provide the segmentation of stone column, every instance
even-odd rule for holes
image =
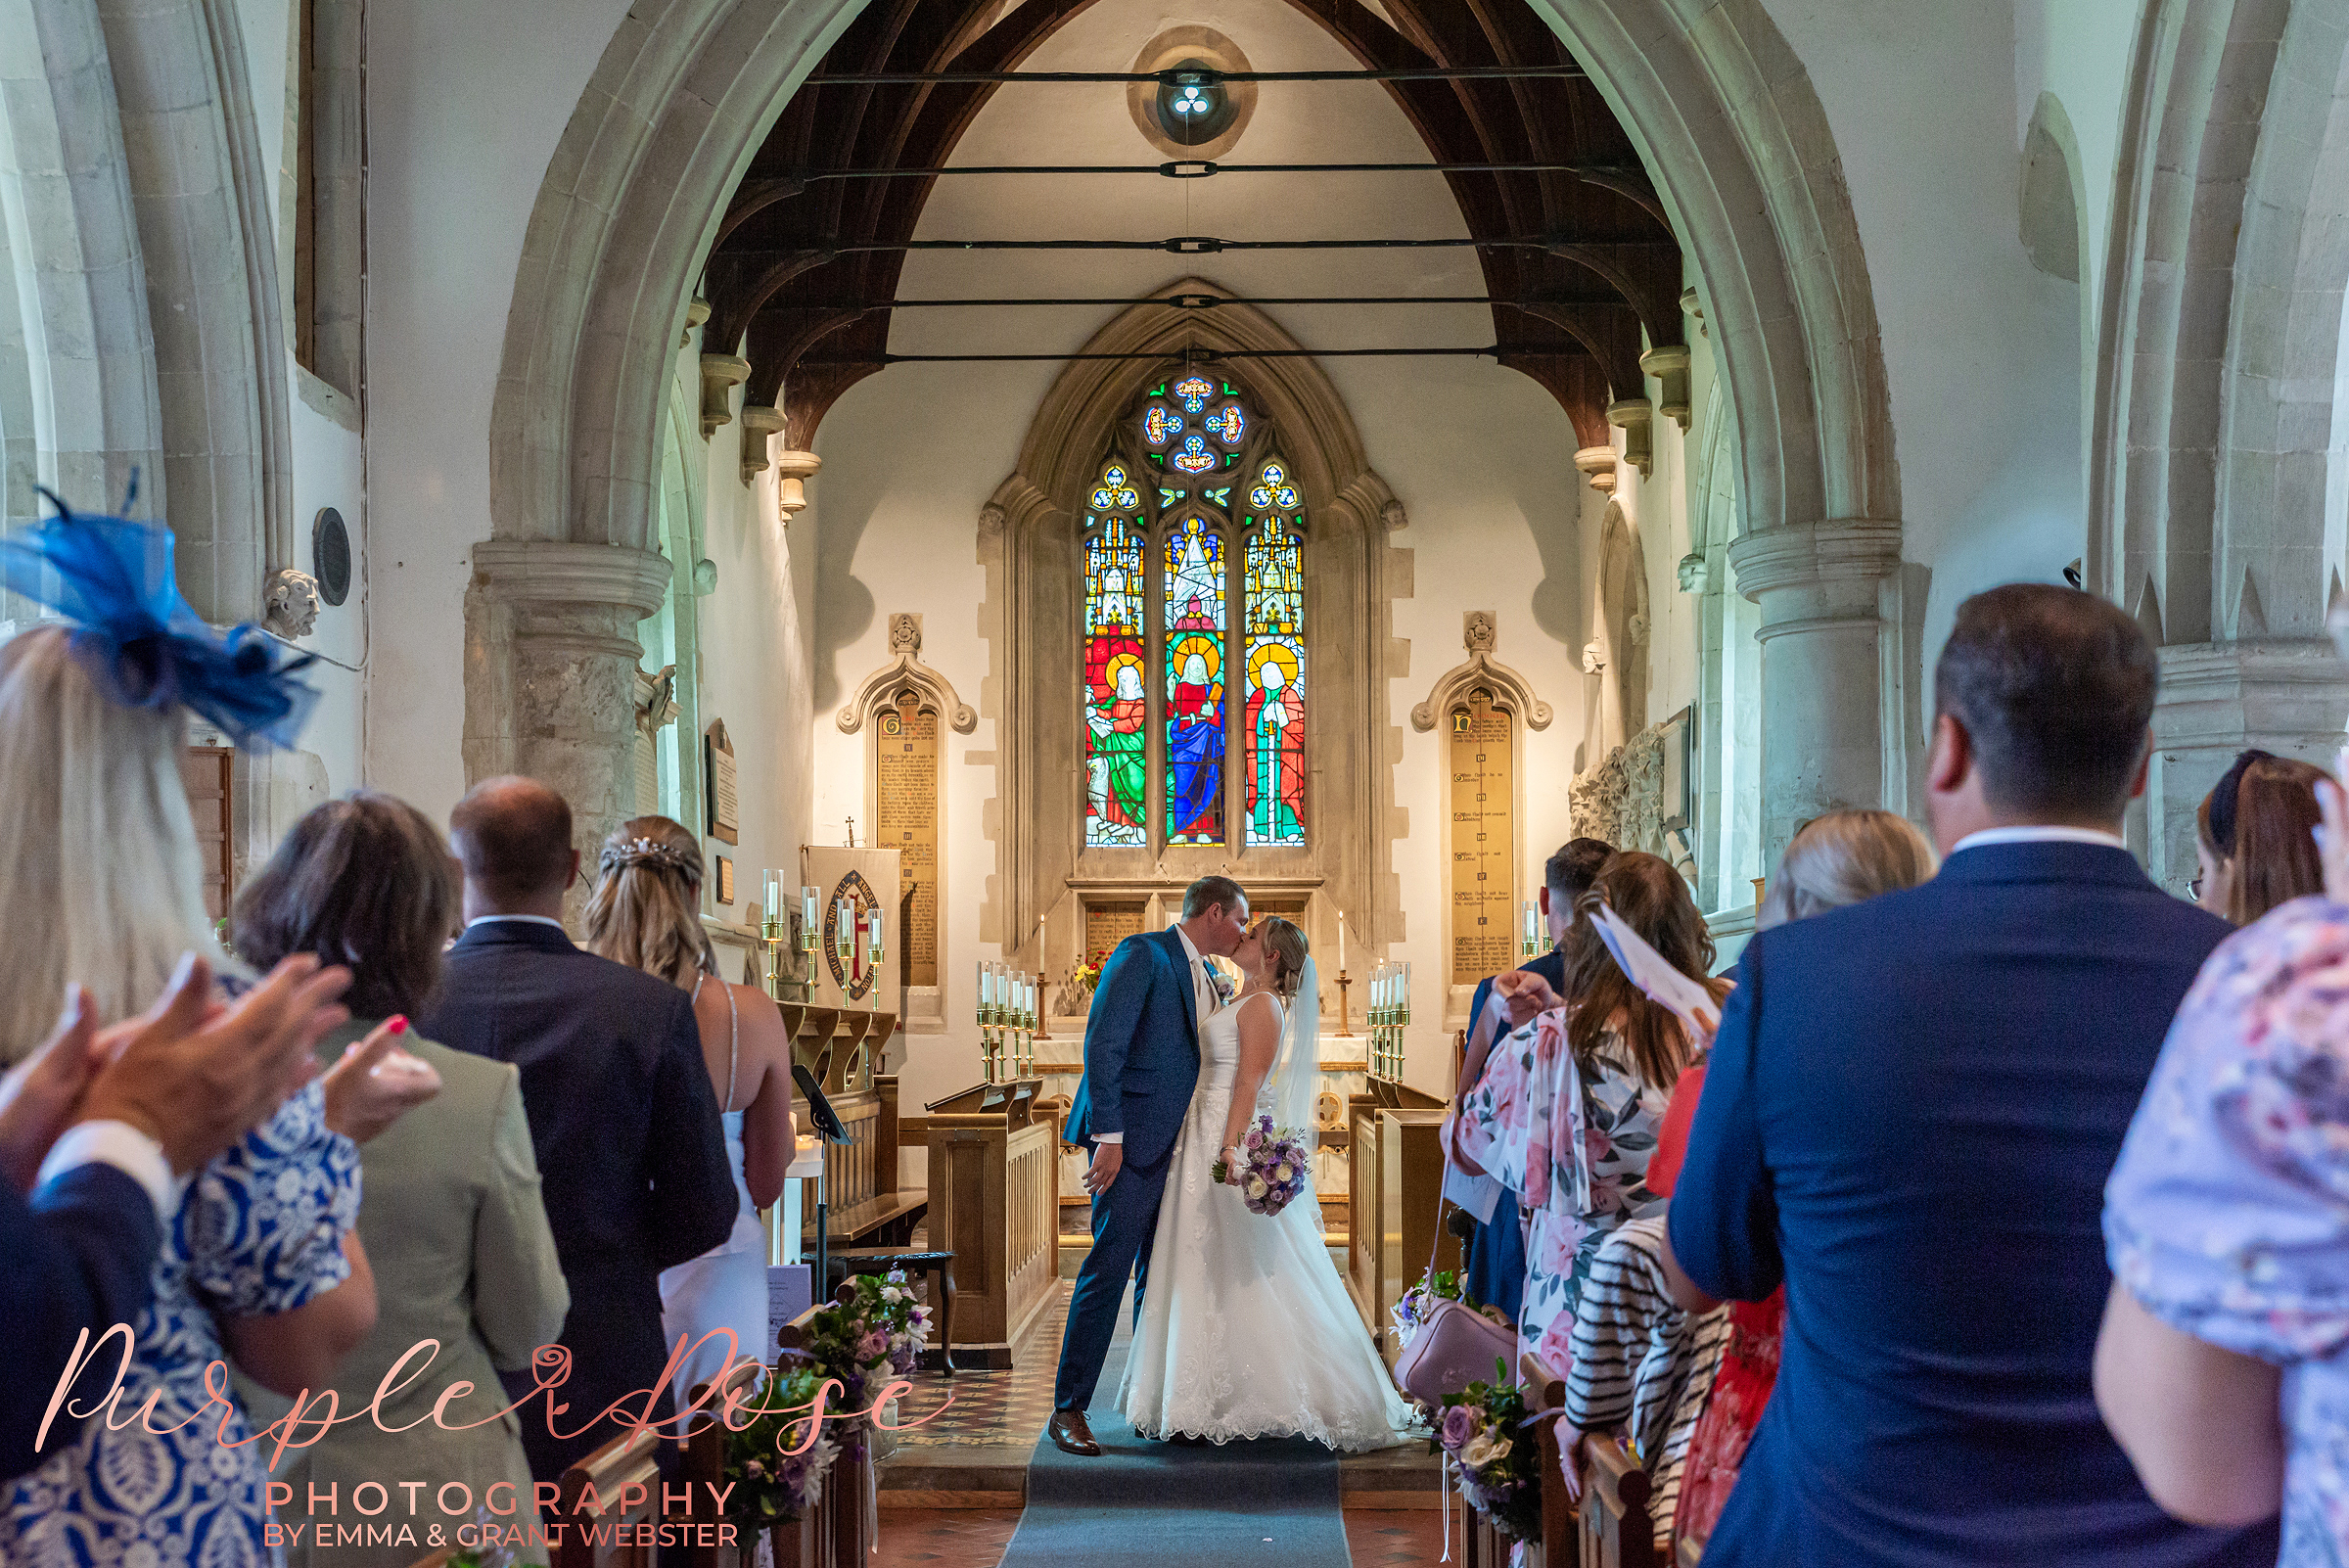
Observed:
[[[1762,849],[1768,867],[1802,823],[1829,807],[1879,806],[1906,811],[1909,752],[1907,665],[1898,615],[1886,616],[1887,592],[1897,606],[1901,529],[1895,522],[1838,521],[1749,532],[1728,548],[1739,589],[1761,609],[1762,765]]]
[[[642,652],[635,625],[661,606],[671,575],[668,561],[658,553],[630,547],[547,540],[488,540],[476,545],[466,603],[468,671],[464,751],[468,783],[508,771],[537,778],[563,793],[575,812],[575,840],[590,863],[602,837],[635,811],[636,675]]]
[[[2276,638],[2160,648],[2161,683],[2153,718],[2154,746],[2145,799],[2148,875],[2182,898],[2196,872],[2196,808],[2241,750],[2252,746],[2333,770],[2349,712],[2349,675],[2328,639]]]

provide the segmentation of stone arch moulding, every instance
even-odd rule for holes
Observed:
[[[2089,586],[2124,605],[2163,649],[2152,773],[2145,799],[2145,853],[2151,875],[2175,892],[2193,874],[2196,805],[2241,747],[2256,746],[2328,766],[2349,691],[2323,628],[2339,575],[2341,541],[2326,530],[2349,484],[2338,409],[2344,284],[2349,284],[2349,42],[2335,11],[2270,0],[2156,0],[2139,29],[2124,112],[2103,299],[2090,466]]]
[[[1553,718],[1552,706],[1538,699],[1529,681],[1519,672],[1496,660],[1497,621],[1492,611],[1469,611],[1463,615],[1463,641],[1470,657],[1439,677],[1427,697],[1410,711],[1412,728],[1423,733],[1434,729],[1445,714],[1476,688],[1490,689],[1523,718],[1530,729],[1544,730]]]
[[[791,93],[859,9],[859,0],[651,0],[618,26],[565,129],[528,222],[490,423],[492,536],[643,552],[655,476],[655,413],[694,274],[715,234],[724,202]],[[1897,530],[1899,496],[1888,393],[1865,262],[1825,114],[1805,71],[1758,0],[1616,0],[1606,7],[1529,1],[1587,68],[1637,147],[1699,275],[1702,300],[1739,415],[1741,488],[1755,530]],[[1872,694],[1882,675],[1856,659],[1816,658],[1783,687],[1831,743],[1774,761],[1767,791],[1773,842],[1823,804],[1876,799],[1903,744],[1853,691],[1815,684],[1830,663]],[[1789,622],[1863,615],[1802,573],[1803,551],[1778,551],[1786,569],[1757,576],[1766,617]],[[513,683],[508,664],[469,623],[469,680],[487,687]],[[622,766],[631,730],[596,735]]]
[[[991,585],[981,627],[990,649],[987,705],[996,723],[996,797],[985,811],[996,841],[996,871],[981,927],[1011,951],[1056,972],[1080,952],[1082,893],[1172,897],[1198,874],[1226,870],[1259,894],[1304,901],[1310,937],[1335,945],[1337,909],[1359,942],[1400,941],[1403,920],[1394,858],[1399,826],[1386,684],[1400,658],[1392,643],[1392,598],[1410,593],[1409,553],[1388,543],[1394,494],[1372,468],[1352,418],[1318,362],[1303,356],[1238,360],[1231,371],[1273,430],[1307,504],[1308,652],[1315,674],[1309,748],[1314,820],[1307,848],[1082,849],[1078,647],[1082,572],[1073,502],[1093,480],[1115,427],[1144,389],[1191,350],[1300,349],[1270,318],[1203,278],[1175,278],[1151,295],[1209,294],[1229,301],[1209,311],[1177,312],[1138,302],[1108,322],[1084,346],[1085,354],[1163,354],[1165,358],[1071,360],[1037,408],[1011,473],[980,516],[979,552]]]
[[[977,712],[961,702],[947,678],[919,660],[922,643],[921,616],[900,611],[890,616],[889,645],[895,659],[866,677],[837,714],[836,722],[842,733],[855,733],[899,692],[909,689],[919,693],[926,705],[934,707],[957,734],[971,734],[977,726]]]

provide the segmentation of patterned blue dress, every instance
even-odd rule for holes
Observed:
[[[314,1082],[194,1179],[155,1271],[155,1300],[136,1327],[138,1348],[112,1413],[119,1432],[101,1419],[87,1421],[77,1441],[7,1487],[0,1522],[0,1562],[25,1568],[235,1568],[276,1560],[266,1544],[265,1443],[237,1444],[250,1433],[241,1407],[207,1407],[206,1367],[224,1357],[213,1319],[290,1312],[347,1278],[341,1241],[356,1221],[360,1195],[358,1150],[325,1126],[322,1089]],[[142,1422],[137,1413],[150,1393],[160,1393],[153,1416]]]
[[[2107,1185],[2104,1227],[2113,1272],[2147,1311],[2187,1335],[2282,1367],[2281,1405],[2288,1437],[2280,1568],[2334,1568],[2349,1560],[2349,908],[2309,897],[2281,905],[2215,949],[2182,1005]]]

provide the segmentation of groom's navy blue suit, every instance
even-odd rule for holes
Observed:
[[[1180,934],[1170,929],[1127,938],[1110,955],[1094,992],[1086,1028],[1083,1071],[1065,1134],[1067,1141],[1090,1148],[1098,1134],[1115,1133],[1123,1137],[1123,1163],[1115,1181],[1092,1204],[1093,1242],[1075,1283],[1055,1388],[1055,1407],[1082,1411],[1089,1407],[1114,1331],[1118,1308],[1129,1270],[1135,1276],[1137,1314],[1173,1147],[1195,1090],[1199,1065],[1197,1002],[1190,960]]]

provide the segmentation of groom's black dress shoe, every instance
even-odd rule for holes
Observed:
[[[1063,1452],[1080,1456],[1100,1456],[1102,1450],[1092,1434],[1083,1412],[1076,1409],[1054,1409],[1047,1431],[1054,1442]]]

